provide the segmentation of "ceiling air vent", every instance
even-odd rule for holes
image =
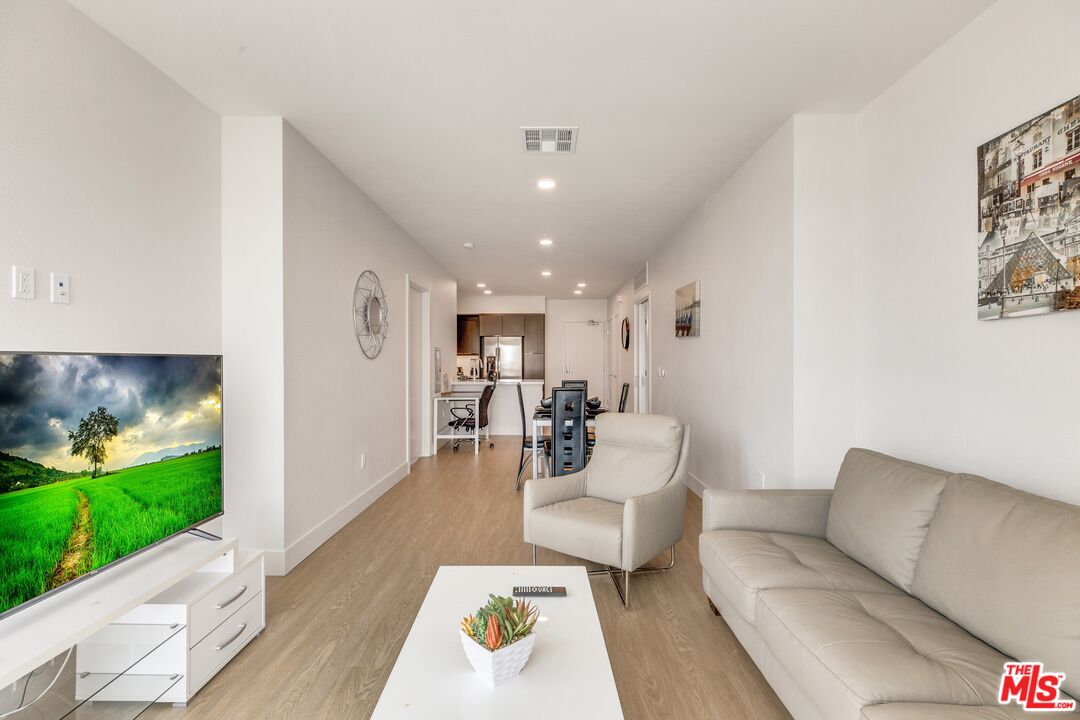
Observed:
[[[521,127],[524,152],[529,153],[574,153],[576,149],[578,127]]]
[[[636,292],[648,286],[648,263],[644,267],[635,274],[634,281],[634,289]]]

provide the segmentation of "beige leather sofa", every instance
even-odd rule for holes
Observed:
[[[794,718],[840,720],[985,720],[1059,716],[1063,713],[1028,713],[1016,705],[1000,706],[996,699],[1004,663],[1012,659],[1044,662],[1047,671],[1065,672],[1064,692],[1080,695],[1080,508],[1034,496],[977,476],[950,473],[854,448],[846,456],[832,491],[705,491],[700,553],[705,591]]]

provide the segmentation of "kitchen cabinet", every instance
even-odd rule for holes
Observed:
[[[522,314],[504,314],[502,317],[502,328],[501,335],[506,336],[523,336],[525,333],[525,316]]]
[[[524,316],[524,335],[523,352],[527,354],[534,353],[544,354],[545,340],[545,314],[529,314]]]
[[[481,314],[479,317],[479,335],[483,337],[496,336],[503,335],[503,316],[496,314]]]
[[[480,352],[480,318],[476,315],[458,315],[457,320],[457,355],[478,355]]]
[[[523,357],[523,378],[529,380],[543,380],[545,375],[545,355],[542,353],[526,353]]]

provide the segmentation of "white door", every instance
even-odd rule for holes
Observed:
[[[408,346],[409,448],[409,460],[411,465],[421,454],[421,433],[423,404],[424,400],[422,392],[422,307],[423,293],[416,288],[410,286],[408,306]]]
[[[604,325],[599,322],[565,322],[564,327],[564,380],[588,380],[589,395],[603,398],[606,392],[604,352]]]
[[[648,297],[635,305],[636,325],[637,329],[636,346],[636,368],[635,377],[637,389],[635,411],[639,413],[650,413],[650,391],[651,371],[650,367],[651,349],[651,332],[649,326],[650,305]]]

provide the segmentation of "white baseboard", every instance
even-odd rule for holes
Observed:
[[[375,484],[350,501],[343,507],[325,519],[283,550],[265,550],[265,566],[267,575],[278,576],[285,575],[372,504],[409,473],[409,464],[406,462],[392,471]]]
[[[690,490],[695,493],[698,497],[702,497],[706,486],[702,482],[701,480],[691,473],[688,473],[688,478],[687,485]]]

